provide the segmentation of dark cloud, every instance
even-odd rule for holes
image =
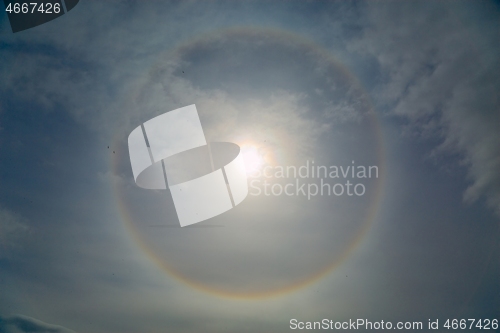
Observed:
[[[64,327],[57,325],[52,325],[30,317],[21,315],[14,315],[5,317],[0,316],[0,333],[75,333],[74,331]]]

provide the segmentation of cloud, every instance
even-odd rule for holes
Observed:
[[[411,2],[392,2],[384,5],[367,3],[364,14],[366,18],[364,34],[349,45],[350,51],[376,57],[382,73],[378,86],[374,89],[374,97],[381,108],[388,110],[388,114],[404,119],[407,124],[405,131],[424,138],[437,138],[441,141],[429,155],[448,158],[452,157],[466,167],[470,184],[464,194],[464,201],[473,202],[483,195],[490,207],[500,214],[500,158],[500,136],[498,130],[500,123],[500,103],[498,95],[500,65],[498,61],[499,49],[495,41],[499,38],[498,29],[483,29],[473,19],[473,15],[481,14],[486,23],[499,27],[497,23],[485,13],[489,8],[467,8],[458,2],[451,6],[440,3],[429,2],[416,4]]]
[[[498,9],[484,3],[469,5],[457,2],[450,6],[439,3],[388,2],[381,4],[367,2],[353,9],[349,7],[349,25],[336,20],[329,29],[323,29],[334,35],[342,32],[348,53],[364,54],[375,59],[380,68],[380,74],[373,92],[375,101],[389,113],[407,121],[409,126],[406,130],[424,137],[438,137],[442,143],[430,154],[436,156],[458,156],[460,163],[466,166],[470,185],[464,193],[464,200],[471,203],[484,195],[490,207],[500,213],[500,159],[497,153],[500,146],[500,136],[496,133],[500,122],[499,103],[496,92],[500,83],[498,57],[498,29],[488,29],[488,24],[498,27],[498,23],[485,12],[498,13]],[[0,88],[0,95],[6,102],[11,99],[33,102],[42,107],[51,110],[62,106],[76,118],[104,132],[112,132],[111,128],[128,127],[158,112],[133,102],[148,79],[146,73],[158,69],[152,66],[162,52],[171,51],[180,41],[229,23],[231,19],[226,19],[215,10],[199,3],[188,3],[177,6],[148,4],[134,7],[134,19],[121,21],[117,19],[132,9],[126,3],[114,2],[110,4],[91,4],[96,8],[79,5],[78,10],[56,22],[68,24],[66,31],[54,33],[59,24],[48,24],[21,34],[4,36],[4,47],[0,52],[6,66],[0,72],[3,78]],[[203,90],[178,76],[164,76],[173,79],[163,100],[165,106],[183,106],[179,91],[195,93]],[[353,117],[352,100],[332,106],[330,114]],[[245,58],[243,52],[234,57],[223,57],[223,64],[236,60],[248,60],[248,67],[256,61]],[[213,91],[213,95],[205,96],[205,100],[226,99],[224,92]],[[331,91],[324,91],[324,87],[311,87],[316,96],[331,95]],[[190,23],[185,25],[184,16],[189,13]],[[223,39],[214,39],[215,43],[225,43]],[[202,42],[195,47],[205,47]],[[157,24],[168,21],[168,25]]]
[[[226,140],[243,143],[251,135],[261,144],[291,147],[299,153],[309,152],[309,158],[314,155],[320,137],[336,126],[359,122],[370,109],[365,93],[334,59],[330,58],[315,45],[291,34],[269,30],[250,28],[245,29],[235,28],[209,35],[182,46],[175,51],[159,56],[155,65],[151,67],[148,78],[131,96],[127,105],[131,118],[142,117],[145,121],[149,115],[155,115],[196,102],[207,137],[211,140]],[[133,111],[140,110],[140,114]]]
[[[192,43],[191,36],[216,30],[224,20],[244,24],[243,13],[228,14],[229,3],[218,9],[195,1],[157,9],[158,2],[142,2],[132,10],[126,7],[132,2],[83,2],[72,13],[39,28],[5,37],[0,53],[5,65],[0,68],[0,115],[13,114],[1,127],[15,131],[16,119],[52,138],[54,147],[72,147],[62,151],[93,171],[103,155],[86,139],[85,146],[96,150],[86,159],[63,136],[54,136],[45,126],[61,115],[54,112],[35,124],[27,121],[31,114],[63,110],[104,141],[121,129],[124,136],[139,123],[161,113],[196,102],[209,140],[245,141],[245,132],[269,145],[286,144],[291,152],[306,151],[325,143],[325,153],[365,156],[357,141],[350,150],[342,141],[317,139],[324,133],[361,137],[344,124],[356,121],[355,99],[335,98],[350,90],[348,80],[326,85],[343,74],[329,68],[329,60],[300,47],[295,38],[265,39],[253,44],[251,33],[242,38],[210,39],[223,44]],[[24,206],[22,214],[41,217],[35,226],[44,229],[19,262],[1,271],[9,282],[0,301],[5,308],[48,310],[48,319],[60,315],[80,331],[176,331],[226,331],[285,330],[287,321],[298,313],[311,319],[331,308],[348,318],[362,311],[413,313],[427,307],[439,315],[446,306],[427,306],[431,289],[433,300],[445,298],[447,307],[460,307],[460,302],[449,303],[451,293],[419,275],[431,276],[433,252],[421,253],[422,244],[430,242],[417,234],[437,237],[450,234],[439,231],[440,223],[424,230],[422,220],[434,221],[416,210],[409,223],[406,216],[388,218],[384,224],[403,227],[418,226],[414,241],[387,250],[387,238],[381,238],[379,247],[364,245],[368,265],[357,263],[352,275],[337,274],[324,285],[327,294],[312,288],[264,303],[221,300],[180,285],[162,271],[152,269],[142,253],[136,250],[117,216],[112,215],[114,194],[106,193],[87,178],[84,189],[62,191],[28,188],[31,192],[58,202],[52,207],[41,201],[37,209]],[[407,130],[420,136],[441,138],[441,144],[434,149],[434,156],[457,154],[469,171],[471,185],[466,194],[467,201],[483,195],[495,206],[498,175],[494,152],[498,144],[495,91],[497,84],[494,50],[483,47],[484,53],[469,47],[486,40],[449,15],[454,10],[421,2],[418,8],[396,2],[390,6],[356,3],[351,15],[299,11],[277,4],[267,7],[260,4],[244,12],[257,18],[249,24],[263,24],[262,13],[268,10],[272,28],[280,25],[277,20],[289,20],[294,31],[314,39],[320,29],[339,50],[347,42],[356,62],[358,52],[380,66],[373,95],[390,117],[398,117],[408,123]],[[343,226],[356,227],[350,208],[338,208],[328,200],[306,206],[299,202],[250,198],[236,210],[221,217],[229,227],[183,230],[179,228],[147,228],[148,224],[176,221],[170,198],[136,188],[126,154],[118,156],[125,172],[116,174],[100,163],[98,175],[102,183],[114,184],[131,197],[130,212],[145,219],[137,219],[138,230],[165,247],[156,250],[204,285],[244,291],[262,290],[292,282],[322,266],[325,261],[342,253]],[[0,213],[0,244],[13,250],[29,230],[21,217],[9,210]],[[31,318],[17,316],[1,319],[0,333],[39,331],[48,327]],[[402,270],[399,260],[389,270],[379,258],[392,258],[396,254],[406,263],[420,263],[419,268],[400,275],[393,274]],[[32,169],[40,173],[26,181],[35,186],[41,181],[64,185],[66,177],[53,180],[39,168]],[[440,262],[439,280],[448,283],[457,275]],[[412,305],[394,303],[401,290],[416,297]],[[171,51],[181,43],[191,44],[176,60]],[[439,241],[432,250],[448,260],[448,256]],[[238,88],[245,92],[256,89],[255,95],[232,94]],[[406,289],[387,283],[389,274]],[[72,131],[73,127],[62,125],[53,132]],[[164,73],[155,64],[163,65],[173,61]],[[321,18],[336,25],[331,29],[320,22]],[[435,205],[445,212],[441,198],[437,198]],[[396,211],[401,204],[395,199],[390,206]],[[461,248],[459,241],[445,249]],[[434,214],[435,220],[447,222],[441,215]],[[452,257],[464,268],[462,257]],[[373,63],[369,61],[357,67],[364,69]],[[247,223],[253,230],[237,229]],[[79,301],[68,305],[68,296]],[[397,233],[387,232],[392,237],[401,239]],[[304,28],[298,21],[316,29]]]
[[[284,91],[278,91],[266,98],[235,98],[225,91],[219,90],[204,90],[194,87],[191,82],[168,74],[161,81],[168,82],[168,91],[159,91],[154,95],[150,94],[141,100],[145,113],[148,113],[147,103],[151,105],[151,114],[164,112],[175,109],[184,105],[195,103],[205,128],[205,134],[209,141],[228,141],[243,144],[248,143],[267,146],[273,148],[284,145],[294,147],[297,152],[302,153],[313,150],[319,136],[325,132],[330,127],[325,123],[321,123],[310,116],[311,112],[308,108],[304,106],[300,95]],[[147,85],[148,89],[155,84]],[[160,105],[163,111],[157,110]]]
[[[21,315],[12,315],[14,316],[2,317],[0,315],[0,333],[56,333],[75,333],[74,331],[64,327],[57,325],[48,324],[46,323],[30,317]]]

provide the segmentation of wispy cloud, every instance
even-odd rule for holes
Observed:
[[[416,3],[408,2],[389,2],[385,3],[367,3],[363,13],[366,19],[362,36],[352,41],[349,47],[351,51],[375,57],[381,69],[381,76],[374,90],[374,97],[381,108],[386,109],[388,114],[403,118],[409,126],[405,129],[418,136],[439,138],[441,142],[430,154],[455,156],[455,160],[466,166],[470,185],[464,193],[464,201],[471,202],[482,196],[486,198],[488,205],[500,214],[500,136],[498,130],[500,123],[500,104],[497,91],[500,84],[500,66],[498,62],[499,47],[496,42],[500,37],[497,16],[488,17],[484,11],[499,12],[493,4],[483,3],[484,9],[480,6],[471,8],[469,3],[456,3],[452,6],[439,2]],[[484,26],[491,25],[497,27],[486,31],[474,22],[473,15],[482,15]]]

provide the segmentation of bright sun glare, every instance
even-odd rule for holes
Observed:
[[[263,167],[264,163],[264,158],[262,154],[256,146],[252,145],[243,145],[241,148],[242,152],[242,156],[245,164],[246,173],[250,174],[254,173],[258,171]]]

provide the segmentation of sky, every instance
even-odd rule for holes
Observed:
[[[70,12],[44,24],[13,34],[6,13],[0,17],[0,333],[41,332],[118,333],[195,332],[293,332],[290,321],[311,322],[327,319],[336,322],[363,319],[375,322],[423,322],[423,331],[444,332],[446,319],[500,319],[500,232],[500,97],[500,3],[491,1],[81,1]],[[170,190],[146,190],[135,184],[127,143],[128,135],[141,124],[157,116],[195,103],[207,142],[233,142],[241,148],[250,190],[245,200],[227,212],[192,226],[181,228]],[[350,174],[325,177],[280,176],[276,170],[310,165],[336,169],[377,167],[371,178]],[[297,188],[320,189],[323,181],[345,191],[341,194],[308,195]],[[364,188],[363,195],[347,195],[347,180]],[[440,320],[438,330],[428,330],[428,321]],[[293,196],[277,191],[290,186]]]

